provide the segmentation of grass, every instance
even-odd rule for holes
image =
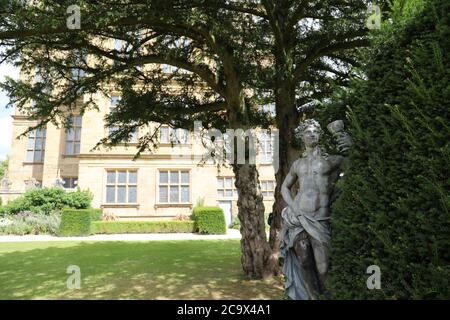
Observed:
[[[283,285],[280,277],[262,281],[244,279],[240,263],[240,249],[239,240],[192,240],[188,241],[111,242],[44,242],[0,243],[0,299],[283,299]],[[81,270],[81,288],[69,290],[66,284],[69,275],[66,271],[69,265],[78,265]]]

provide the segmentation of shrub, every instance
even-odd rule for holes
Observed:
[[[64,203],[64,207],[79,209],[83,209],[88,208],[90,207],[93,196],[91,192],[89,190],[85,190],[81,191],[80,189],[76,189],[78,190],[74,192],[66,192],[65,202]]]
[[[91,221],[101,221],[103,216],[103,212],[102,209],[97,209],[89,208],[91,209],[86,209],[90,211]]]
[[[42,214],[35,214],[31,212],[22,212],[18,214],[13,216],[8,216],[0,220],[0,234],[13,234],[17,235],[34,234],[56,234],[58,230],[60,223],[60,214],[56,213],[52,213],[48,215]]]
[[[37,188],[26,191],[23,195],[16,199],[7,203],[6,205],[1,208],[1,214],[16,214],[25,211],[31,211],[35,213],[49,214],[51,211],[60,210],[65,207],[79,209],[89,208],[92,198],[92,194],[88,191],[82,191],[78,190],[75,192],[67,192],[61,188]]]
[[[241,225],[238,216],[234,216],[232,222],[231,228],[233,229],[240,230]]]
[[[331,267],[328,278],[328,288],[335,299],[450,299],[450,232],[450,193],[449,165],[450,117],[450,43],[448,39],[450,32],[450,2],[446,0],[429,0],[427,8],[411,19],[395,23],[380,32],[378,42],[372,50],[364,68],[366,78],[354,82],[349,93],[343,96],[342,107],[351,106],[349,128],[354,144],[349,153],[349,165],[343,178],[338,183],[340,193],[332,208]],[[381,290],[368,290],[366,284],[368,275],[364,273],[369,265],[378,265],[381,271]]]
[[[105,234],[128,233],[191,233],[194,229],[194,221],[94,221],[91,225],[91,234]]]
[[[196,231],[202,234],[225,234],[227,229],[226,224],[225,217],[222,209],[218,207],[195,207],[193,210],[193,219],[195,223],[194,225]]]
[[[11,223],[2,225],[0,225],[0,234],[5,235],[25,235],[32,234],[33,228],[32,226],[28,224],[21,220],[17,221],[15,221],[11,220]]]
[[[92,211],[88,209],[63,209],[61,216],[61,222],[60,227],[58,233],[59,236],[78,236],[89,235],[91,230],[91,217]]]

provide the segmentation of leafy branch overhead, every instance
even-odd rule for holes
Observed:
[[[256,105],[274,101],[273,95],[277,73],[288,71],[278,70],[275,61],[279,59],[289,60],[293,85],[298,88],[300,106],[320,97],[319,92],[325,89],[324,83],[330,83],[348,75],[336,67],[341,65],[345,69],[350,65],[351,55],[339,56],[341,50],[367,45],[362,15],[355,15],[355,5],[362,9],[365,4],[360,1],[319,3],[308,1],[179,1],[77,1],[81,11],[81,29],[67,29],[67,9],[74,2],[45,0],[34,4],[26,4],[22,1],[12,1],[0,7],[0,45],[5,48],[1,55],[2,60],[15,61],[25,75],[33,80],[37,71],[40,77],[36,82],[7,80],[2,86],[10,95],[17,108],[28,112],[34,118],[42,120],[42,125],[50,121],[67,125],[67,116],[79,109],[96,108],[96,94],[100,93],[108,96],[117,92],[122,98],[116,112],[107,118],[106,124],[124,128],[108,141],[117,142],[129,136],[136,126],[143,126],[153,122],[165,123],[177,127],[192,128],[193,121],[200,120],[206,125],[222,129],[235,118],[245,125],[269,126],[271,118],[257,113]],[[167,74],[157,66],[163,64],[175,68],[175,72]],[[30,99],[36,102],[36,108],[30,111]],[[166,90],[176,82],[178,90]],[[131,118],[128,111],[138,109]],[[144,136],[141,142],[149,141]],[[141,149],[149,147],[143,143]]]

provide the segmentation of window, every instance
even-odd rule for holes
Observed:
[[[186,144],[190,143],[190,134],[188,130],[183,129],[179,128],[175,129],[170,127],[161,127],[160,130],[160,143]]]
[[[31,162],[40,163],[44,161],[45,153],[45,145],[46,133],[46,129],[37,129],[30,132],[28,136],[27,152],[26,159],[27,162]]]
[[[260,182],[261,186],[261,189],[263,197],[267,197],[272,198],[274,197],[275,183],[275,181],[271,180],[265,180],[267,181],[262,181]]]
[[[260,135],[259,139],[260,145],[260,162],[265,164],[274,162],[273,161],[273,155],[274,135],[269,133],[265,133],[261,135]]]
[[[107,173],[106,196],[106,203],[115,203],[119,204],[128,203],[137,203],[137,171],[133,170],[108,170]]]
[[[65,154],[69,155],[78,154],[80,153],[81,128],[82,126],[82,117],[80,116],[73,116],[70,120],[71,125],[69,129],[66,130],[66,137]]]
[[[51,91],[49,85],[49,83],[48,74],[47,77],[43,75],[47,74],[46,73],[46,71],[39,67],[35,69],[34,83],[37,85],[41,86],[42,93],[46,94],[50,94]]]
[[[73,189],[77,187],[78,183],[78,177],[62,177],[63,183],[63,188],[68,189]]]
[[[122,139],[122,143],[138,143],[139,136],[138,135],[139,130],[136,126],[136,128],[134,128],[131,134],[131,136],[129,140],[124,139],[123,141]],[[109,128],[109,134],[112,135],[112,134],[121,129],[117,126],[112,126],[110,127]]]
[[[190,203],[190,172],[185,170],[159,170],[159,203]]]
[[[129,143],[137,143],[139,138],[139,128],[137,127],[135,128],[134,128],[130,138],[128,141],[124,139],[122,142],[124,143],[128,142]],[[112,96],[111,99],[110,112],[113,112],[119,103],[120,99],[120,97],[116,96]],[[109,129],[109,133],[110,135],[119,130],[120,130],[120,126],[110,126]]]
[[[45,71],[40,68],[35,68],[34,82],[36,86],[40,87],[42,93],[47,94],[47,95],[51,93],[51,90],[49,86],[48,79],[47,79],[43,76]],[[36,100],[31,100],[31,111],[36,111],[37,107],[37,103]]]
[[[217,187],[218,197],[219,199],[226,198],[236,197],[238,195],[237,192],[235,185],[235,181],[233,177],[218,177],[217,180]]]

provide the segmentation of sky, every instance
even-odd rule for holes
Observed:
[[[12,137],[12,115],[14,110],[10,108],[5,108],[9,101],[8,97],[4,91],[0,90],[0,160],[4,160],[9,153],[11,147]],[[12,65],[4,64],[0,64],[0,82],[3,82],[5,80],[5,76],[9,76],[13,78],[17,79],[19,75],[19,70]]]

